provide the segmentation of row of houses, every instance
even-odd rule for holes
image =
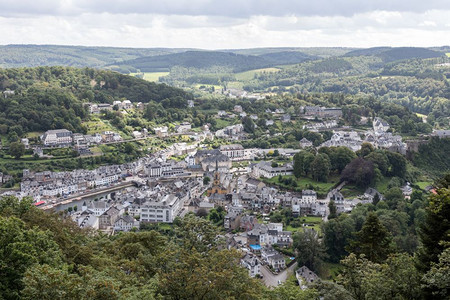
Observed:
[[[42,144],[46,147],[68,147],[73,145],[78,148],[83,148],[81,147],[97,144],[114,142],[121,141],[122,137],[118,133],[111,131],[105,131],[101,133],[96,133],[92,135],[84,135],[80,133],[74,133],[66,129],[58,129],[56,130],[49,130],[44,133],[41,137]]]
[[[300,108],[300,112],[307,116],[321,118],[337,118],[335,119],[342,117],[342,110],[341,108],[337,108],[335,107],[331,108],[316,106],[306,106]]]

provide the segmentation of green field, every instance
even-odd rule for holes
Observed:
[[[450,53],[446,53],[446,56],[449,57],[450,57]]]
[[[302,224],[305,224],[314,225],[305,227],[302,226],[298,227],[293,227],[289,225],[285,227],[285,230],[293,232],[293,233],[298,232],[302,232],[304,228],[314,229],[318,233],[320,237],[321,233],[321,227],[322,219],[321,217],[308,216],[304,217],[299,217],[300,220]]]
[[[336,278],[339,273],[343,268],[339,263],[335,263],[325,262],[322,269],[325,270],[320,274],[319,274],[322,279],[325,280],[332,280],[336,279]]]
[[[431,183],[433,182],[423,181],[421,182],[416,182],[415,184],[420,187],[420,189],[424,190],[425,188],[426,187],[433,184]]]
[[[155,82],[159,82],[159,78],[165,76],[169,75],[170,72],[145,72],[144,75],[143,79],[149,81]]]
[[[283,176],[283,178],[291,178],[296,180],[297,184],[296,190],[312,189],[316,191],[317,193],[322,195],[326,195],[331,188],[340,181],[338,176],[330,177],[327,183],[322,182],[318,182],[308,177],[301,177],[297,179],[292,175],[289,176]],[[268,179],[264,179],[264,181],[273,184],[288,188],[295,189],[291,186],[287,186],[283,183],[280,183],[278,176]]]
[[[95,120],[83,122],[83,125],[87,127],[87,134],[91,134],[98,133],[105,131],[116,131],[116,130],[113,126],[108,123],[110,122],[105,122],[102,120],[96,119],[98,120]]]
[[[245,81],[254,79],[255,74],[266,72],[267,73],[273,73],[278,72],[281,70],[277,68],[262,68],[264,69],[259,69],[247,71],[235,74],[236,79],[241,81]]]
[[[26,134],[26,137],[29,138],[39,137],[44,134],[42,133],[44,132],[30,132]]]
[[[214,87],[214,90],[217,91],[221,91],[223,88],[223,86],[218,85],[202,84],[196,84],[195,87],[196,89],[200,89],[200,87],[203,87],[204,89],[208,89],[212,87]]]

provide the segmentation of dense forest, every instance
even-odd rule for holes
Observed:
[[[320,270],[324,260],[341,263],[343,267],[334,281],[322,281],[303,291],[291,280],[280,286],[270,290],[264,287],[258,280],[249,278],[247,270],[239,266],[240,253],[224,248],[224,242],[218,229],[207,219],[190,215],[182,219],[177,219],[169,229],[156,226],[144,226],[141,231],[124,233],[110,236],[80,228],[62,214],[46,213],[32,206],[31,199],[18,200],[13,197],[3,197],[0,204],[0,295],[6,299],[283,299],[427,299],[446,299],[450,296],[448,275],[449,249],[450,175],[434,183],[438,193],[427,197],[416,191],[409,200],[398,195],[395,189],[388,193],[385,200],[378,199],[376,204],[360,205],[349,215],[330,216],[330,221],[323,225],[324,239],[320,241],[308,231],[296,233],[294,239],[298,262],[316,271]]]
[[[68,46],[50,45],[6,45],[0,47],[0,67],[10,68],[15,67],[55,66],[92,67],[101,67],[115,62],[133,59],[145,56],[160,55],[186,51],[188,49],[150,48],[130,48],[98,47]]]
[[[35,67],[37,68],[0,69],[0,90],[12,90],[15,94],[0,98],[0,113],[1,135],[13,131],[19,136],[26,132],[63,128],[74,131],[83,132],[81,122],[88,114],[83,104],[88,102],[105,103],[111,103],[115,100],[129,99],[133,102],[141,102],[145,103],[152,102],[159,103],[166,99],[179,103],[181,98],[184,102],[192,96],[182,90],[170,87],[164,84],[158,84],[110,71],[105,71],[86,68],[82,69],[67,67]]]
[[[207,69],[213,67],[225,67],[231,72],[239,72],[247,70],[262,68],[279,64],[274,59],[279,58],[279,56],[269,56],[263,57],[248,55],[249,56],[226,52],[210,51],[186,51],[188,52],[156,56],[144,57],[122,62],[117,64],[118,66],[136,69],[145,72],[168,71],[175,66],[190,68]],[[295,56],[290,59],[298,58],[300,62],[306,59],[303,55],[299,57]]]

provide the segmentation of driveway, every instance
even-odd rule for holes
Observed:
[[[297,262],[294,263],[294,264],[280,273],[276,275],[275,275],[270,271],[266,265],[262,265],[261,268],[261,274],[263,275],[263,279],[262,279],[266,286],[271,287],[279,286],[278,285],[278,281],[281,281],[281,283],[284,283],[288,277],[292,274],[293,274],[297,267]]]

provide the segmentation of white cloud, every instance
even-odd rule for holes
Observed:
[[[306,0],[295,1],[279,0],[279,7],[274,7],[274,0],[239,0],[217,1],[205,0],[153,1],[128,1],[48,0],[31,2],[27,7],[22,0],[0,0],[0,28],[2,28],[2,44],[53,44],[132,47],[183,47],[213,49],[296,46],[301,47],[331,46],[366,47],[383,45],[400,46],[433,46],[450,44],[450,33],[448,19],[450,8],[426,10],[423,1],[412,1],[402,6],[396,1],[322,0],[308,1],[308,5],[301,6]],[[429,7],[444,7],[447,1],[429,0]],[[351,5],[355,6],[346,13],[340,12]],[[322,7],[323,13],[317,13]],[[130,3],[125,10],[126,3]]]

